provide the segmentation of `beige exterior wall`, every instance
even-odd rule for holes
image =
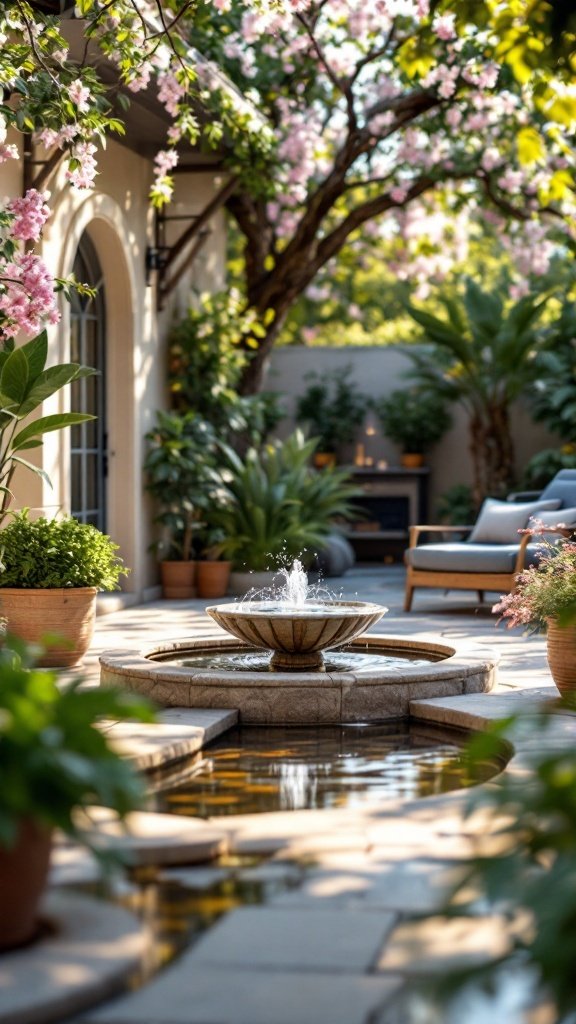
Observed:
[[[406,385],[405,373],[411,365],[402,346],[378,347],[323,348],[292,346],[275,349],[269,364],[265,387],[285,393],[285,407],[290,419],[283,425],[283,434],[287,433],[295,426],[294,414],[297,397],[305,391],[307,386],[306,376],[311,372],[324,374],[340,367],[351,366],[350,378],[367,397],[378,398]],[[437,497],[455,483],[471,483],[471,472],[468,451],[467,419],[463,410],[455,408],[453,427],[425,458],[430,468],[430,512],[434,513]],[[518,402],[514,408],[512,421],[517,460],[517,471],[521,472],[530,457],[543,448],[557,446],[558,441],[541,426],[533,423],[525,407]],[[360,430],[356,440],[364,445],[365,454],[376,461],[385,460],[391,467],[399,464],[399,449],[383,436],[378,422],[373,414],[367,414],[365,426],[375,426],[377,433],[369,437]],[[346,460],[353,461],[354,445],[343,453]]]
[[[96,250],[103,271],[106,302],[106,385],[109,444],[109,473],[107,483],[107,530],[120,547],[120,554],[132,571],[122,588],[133,602],[154,595],[159,570],[148,548],[153,538],[150,503],[143,489],[144,436],[154,423],[156,409],[167,407],[166,370],[166,337],[173,319],[186,311],[191,288],[197,291],[213,290],[223,285],[225,246],[224,215],[216,214],[209,225],[211,232],[191,267],[183,275],[163,310],[157,313],[155,280],[146,287],[145,252],[154,239],[154,216],[147,199],[152,177],[152,163],[110,139],[105,151],[99,153],[99,172],[94,190],[79,192],[67,186],[62,168],[48,183],[52,216],[36,249],[56,276],[64,277],[71,273],[80,238],[86,230]],[[53,485],[52,490],[43,480],[23,471],[16,479],[17,505],[45,509],[47,514],[70,508],[70,456],[68,431],[47,435],[39,455]],[[171,217],[199,214],[222,184],[212,173],[178,175],[175,201],[166,211]],[[50,350],[49,363],[69,360],[69,307],[62,298],[60,323],[49,331]],[[0,195],[9,196],[23,193],[23,163],[12,161],[0,166]],[[46,403],[45,414],[65,410],[70,396],[61,392]],[[183,231],[188,221],[175,221],[171,233]]]

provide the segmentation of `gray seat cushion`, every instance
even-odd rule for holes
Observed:
[[[519,544],[479,544],[466,541],[458,543],[427,544],[409,549],[406,553],[406,562],[415,569],[428,571],[484,573],[510,573],[514,571]],[[533,563],[537,547],[531,545],[527,547],[525,565]]]

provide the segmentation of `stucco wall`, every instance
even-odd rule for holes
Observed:
[[[378,398],[406,385],[406,379],[403,375],[411,365],[402,346],[376,347],[326,348],[292,346],[275,349],[268,368],[265,387],[285,393],[284,405],[289,418],[282,426],[282,434],[288,433],[294,426],[294,413],[297,397],[305,391],[308,384],[305,377],[310,373],[323,374],[342,367],[351,366],[350,378],[367,397]],[[453,427],[425,458],[430,468],[430,506],[433,513],[438,496],[454,483],[471,483],[470,462],[468,452],[467,418],[463,410],[455,407]],[[513,430],[517,459],[517,471],[521,472],[529,457],[543,448],[557,445],[558,441],[539,425],[533,423],[526,408],[518,402],[513,411]],[[367,424],[376,427],[377,435],[368,437],[360,430],[356,440],[364,444],[365,454],[377,461],[384,458],[390,466],[399,464],[399,449],[383,436],[377,420],[372,414],[367,417]],[[353,446],[343,453],[352,462],[354,450]]]
[[[153,537],[151,506],[143,488],[144,435],[152,426],[157,408],[167,408],[166,369],[166,337],[173,319],[185,312],[191,287],[200,292],[222,286],[225,245],[224,215],[217,213],[209,223],[210,234],[194,262],[182,276],[161,313],[156,309],[156,279],[146,286],[145,248],[154,241],[154,215],[147,200],[153,172],[151,162],[111,139],[100,154],[95,189],[78,193],[66,184],[63,166],[48,183],[53,214],[36,249],[56,276],[70,275],[81,234],[86,230],[95,246],[103,272],[106,301],[107,365],[106,381],[109,440],[108,531],[120,545],[120,554],[132,571],[123,588],[138,599],[150,595],[158,580],[158,565],[148,549]],[[69,439],[67,431],[47,435],[43,448],[36,452],[53,485],[22,471],[14,481],[18,507],[26,505],[51,511],[70,508]],[[166,212],[179,218],[199,214],[221,185],[212,173],[178,175],[175,201]],[[62,321],[49,331],[50,363],[69,360],[69,311],[65,298],[61,300]],[[23,193],[23,162],[11,161],[0,167],[0,194],[8,196]],[[46,403],[45,413],[65,410],[70,396],[61,392]],[[190,222],[180,218],[172,224],[170,241]]]

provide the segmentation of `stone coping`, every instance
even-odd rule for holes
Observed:
[[[260,724],[327,724],[372,721],[409,716],[410,701],[417,699],[489,691],[494,686],[499,655],[489,647],[462,641],[440,643],[416,636],[410,638],[367,633],[346,648],[349,652],[401,656],[409,653],[415,658],[432,657],[431,663],[415,665],[408,660],[402,667],[376,663],[342,671],[331,669],[325,672],[261,672],[242,670],[225,673],[211,668],[183,666],[152,660],[154,656],[188,651],[218,655],[254,649],[228,637],[172,641],[138,651],[108,651],[100,657],[102,685],[120,685],[141,693],[163,705],[182,707],[232,709],[238,711],[241,721]]]
[[[152,955],[152,936],[139,919],[128,911],[103,901],[62,890],[51,890],[44,901],[42,916],[47,928],[45,936],[30,946],[4,954],[0,959],[0,1024],[46,1024],[60,1021],[122,990],[145,969]]]

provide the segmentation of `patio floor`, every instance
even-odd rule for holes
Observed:
[[[507,993],[501,1009],[459,1006],[441,1018],[398,1000],[398,993],[412,993],[421,979],[482,962],[505,952],[511,942],[501,918],[486,911],[473,919],[443,916],[446,894],[461,875],[470,856],[491,850],[492,830],[482,809],[462,818],[469,796],[464,790],[406,802],[399,799],[360,808],[234,816],[204,822],[194,818],[189,835],[173,835],[173,815],[167,825],[156,815],[143,815],[135,830],[139,863],[150,863],[152,847],[165,857],[165,869],[198,888],[212,866],[171,868],[175,847],[187,842],[192,863],[224,848],[233,856],[252,855],[266,858],[260,868],[247,869],[288,876],[296,870],[304,871],[299,884],[275,895],[260,906],[241,906],[228,912],[183,954],[142,988],[94,1007],[78,993],[78,958],[89,973],[92,990],[99,971],[106,978],[128,942],[132,951],[136,939],[129,921],[119,919],[117,942],[74,944],[53,940],[5,957],[0,965],[0,1024],[44,1024],[71,1019],[76,1024],[373,1024],[492,1023],[494,1019],[521,1024],[518,993]],[[489,604],[478,608],[475,594],[417,591],[412,614],[402,613],[403,569],[399,566],[359,566],[329,584],[334,596],[382,603],[390,608],[375,632],[429,639],[470,639],[497,649],[501,658],[496,692],[416,702],[418,716],[426,721],[478,727],[519,707],[528,711],[556,694],[546,668],[544,640],[496,628]],[[160,602],[99,616],[93,646],[82,671],[88,682],[98,681],[98,655],[104,650],[144,646],[154,641],[219,634],[219,628],[204,613],[205,601]],[[158,727],[136,727],[127,744],[144,765],[175,737],[196,750],[205,738],[229,726],[231,713],[171,709]],[[68,884],[94,872],[84,855],[64,850],[56,858],[51,899],[60,899],[60,921],[79,919]],[[576,717],[553,715],[551,743],[576,743]],[[508,770],[525,772],[524,750],[520,742]],[[28,994],[35,1006],[21,1008]],[[106,1000],[106,980],[99,995]],[[158,730],[152,744],[149,729]]]

